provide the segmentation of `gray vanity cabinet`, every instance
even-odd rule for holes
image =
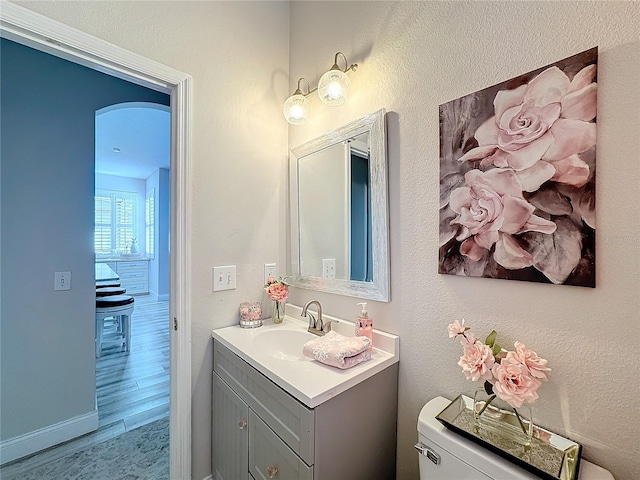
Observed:
[[[214,480],[322,480],[363,479],[390,480],[395,478],[398,363],[391,366],[312,409],[303,404],[278,386],[218,341],[214,340],[212,455],[214,464]],[[244,418],[248,427],[241,428]]]
[[[214,424],[216,428],[212,431],[212,441],[214,457],[214,480],[226,479],[233,480],[249,480],[247,451],[249,443],[249,430],[248,426],[249,410],[248,405],[239,398],[227,384],[214,374],[213,383]]]

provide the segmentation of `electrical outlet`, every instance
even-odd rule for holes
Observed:
[[[236,266],[234,265],[232,266],[227,266],[213,267],[213,291],[219,291],[236,289]]]
[[[268,278],[271,277],[276,278],[276,263],[268,263],[264,264],[264,283],[266,284]]]
[[[322,259],[322,274],[323,278],[328,279],[335,279],[336,261],[335,259]]]
[[[70,270],[65,272],[55,272],[54,277],[54,291],[71,290],[71,274]]]

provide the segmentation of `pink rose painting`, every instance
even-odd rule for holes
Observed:
[[[555,63],[440,106],[440,210],[439,273],[467,276],[496,278],[595,287],[595,176],[597,47]]]

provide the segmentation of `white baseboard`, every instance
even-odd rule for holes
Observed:
[[[201,480],[213,480],[213,475],[210,475],[206,477]]]
[[[13,438],[0,443],[0,465],[4,464],[86,434],[98,429],[98,414],[97,409],[89,413],[25,434]]]

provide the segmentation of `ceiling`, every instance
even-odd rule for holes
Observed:
[[[168,106],[152,103],[132,102],[108,106],[96,112],[95,133],[96,140],[95,151],[95,169],[97,173],[142,179],[146,179],[159,168],[169,169],[170,163],[170,110]]]

